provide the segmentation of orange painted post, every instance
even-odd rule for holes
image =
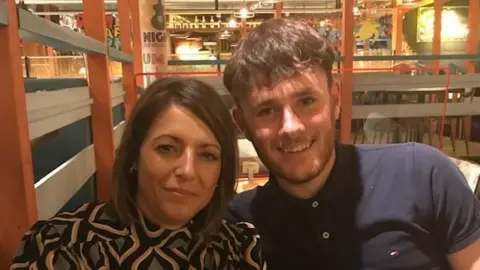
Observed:
[[[139,0],[129,0],[131,14],[132,32],[133,66],[133,70],[135,74],[143,73],[142,42],[142,34],[140,30],[140,13]],[[136,87],[139,86],[144,87],[144,77],[139,77],[136,81]]]
[[[393,54],[396,55],[400,55],[402,54],[402,50],[403,28],[403,22],[404,10],[398,7],[393,9],[393,19],[392,36]]]
[[[114,161],[114,151],[113,128],[111,101],[111,93],[110,78],[108,60],[106,55],[87,55],[87,62],[89,85],[90,95],[93,99],[91,119],[92,123],[92,132],[95,151],[97,197],[98,201],[105,201],[109,199],[113,165]],[[106,38],[105,31],[106,27],[104,5],[104,1],[83,0],[84,12],[84,26],[86,35],[98,40],[106,44]]]
[[[466,52],[470,54],[475,54],[478,50],[478,34],[479,20],[478,18],[480,6],[479,0],[469,0],[468,26],[469,31],[468,35],[467,40]],[[467,116],[464,121],[466,134],[463,134],[467,140],[470,140],[471,134],[471,130],[472,118],[471,116]],[[472,73],[476,72],[474,63],[467,60],[466,65],[467,72]]]
[[[46,51],[45,55],[47,56],[48,69],[49,77],[55,77],[56,73],[55,69],[56,69],[54,58],[53,47],[48,46],[44,46]],[[43,11],[49,12],[50,10],[50,6],[48,5],[44,5],[43,7]],[[51,21],[51,16],[49,15],[45,15],[44,18],[50,21]]]
[[[130,27],[131,23],[130,18],[130,6],[128,0],[118,0],[117,3],[118,12],[120,23],[120,46],[122,51],[130,55],[132,55]],[[134,69],[132,63],[122,63],[122,78],[125,95],[124,97],[125,119],[129,119],[128,118],[136,100],[136,86],[134,86]]]
[[[0,141],[0,158],[2,162],[0,169],[0,183],[1,187],[0,202],[0,269],[8,269],[12,259],[23,235],[37,218],[34,184],[26,105],[21,59],[20,45],[16,7],[14,0],[6,0],[9,26],[0,26],[0,80],[2,84],[0,95],[0,122],[2,126],[2,135]]]
[[[434,2],[434,30],[432,42],[432,54],[437,55],[441,54],[441,37],[442,19],[442,15],[443,5],[445,0],[438,0]],[[439,75],[440,69],[440,60],[437,59],[432,61],[431,65],[432,69],[434,75]],[[432,119],[431,122],[430,129],[437,133],[435,122],[437,121]],[[434,103],[436,99],[436,95],[432,94],[430,97],[430,103]],[[439,136],[443,136],[443,134],[439,134]]]
[[[370,47],[370,38],[368,38],[364,40],[363,45],[363,51],[364,55],[369,55],[365,53],[368,52]],[[370,1],[368,0],[364,0],[365,10],[368,11],[370,10]],[[367,11],[366,16],[368,19],[368,13]]]
[[[469,0],[468,19],[468,29],[469,31],[467,39],[466,50],[466,54],[473,54],[477,53],[478,39],[479,18],[478,18],[480,6],[480,0]],[[469,60],[465,61],[466,68],[469,73],[475,73],[475,65]]]
[[[282,12],[283,2],[279,2],[274,4],[274,18],[281,18],[282,16]]]
[[[352,108],[352,80],[353,72],[354,34],[354,17],[353,12],[354,4],[354,0],[344,0],[343,5],[343,34],[342,49],[343,63],[342,61],[343,70],[341,86],[341,102],[340,125],[340,141],[344,143],[351,143],[351,130]]]
[[[436,0],[438,1],[434,1],[434,31],[432,43],[432,54],[441,54],[441,39],[442,17],[442,12],[444,1],[445,0]],[[432,61],[432,66],[434,74],[439,74],[440,68],[440,60],[437,59]]]
[[[246,20],[245,18],[241,18],[240,28],[240,32],[242,37],[247,35],[247,31],[248,33],[247,29]]]

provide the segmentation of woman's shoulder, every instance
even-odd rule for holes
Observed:
[[[87,203],[71,211],[62,212],[47,220],[41,220],[36,222],[25,234],[22,239],[16,255],[13,259],[11,269],[25,269],[32,265],[43,265],[54,264],[56,269],[77,269],[83,255],[78,255],[87,249],[89,254],[101,254],[100,246],[111,239],[116,239],[122,234],[128,234],[127,230],[121,230],[118,222],[109,215],[108,216],[107,205],[102,203]]]
[[[103,203],[87,203],[70,211],[61,212],[47,220],[41,220],[36,222],[25,235],[26,237],[30,236],[43,242],[69,244],[76,242],[83,242],[91,238],[96,235],[110,234],[121,231],[123,229],[119,222],[107,212],[107,204]]]

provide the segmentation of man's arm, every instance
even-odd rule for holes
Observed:
[[[427,146],[415,144],[415,163],[424,164],[428,166],[428,172],[430,176],[430,184],[432,200],[434,227],[433,237],[439,242],[439,248],[445,252],[448,260],[453,270],[480,270],[480,202],[475,196],[469,186],[463,174],[450,159],[437,150]]]

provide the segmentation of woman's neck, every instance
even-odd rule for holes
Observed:
[[[147,219],[150,222],[156,225],[161,228],[169,230],[176,230],[185,227],[188,221],[182,221],[171,219],[167,217],[162,213],[154,211],[149,207],[146,201],[139,198],[136,203],[140,215]]]

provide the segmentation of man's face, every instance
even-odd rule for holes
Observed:
[[[313,71],[303,73],[283,81],[271,88],[252,89],[246,97],[240,100],[239,108],[234,111],[234,118],[248,139],[253,143],[260,158],[270,171],[280,178],[292,184],[301,184],[311,180],[322,172],[334,150],[335,128],[335,120],[339,112],[340,97],[339,90],[336,84],[329,90],[326,74],[322,71]]]

